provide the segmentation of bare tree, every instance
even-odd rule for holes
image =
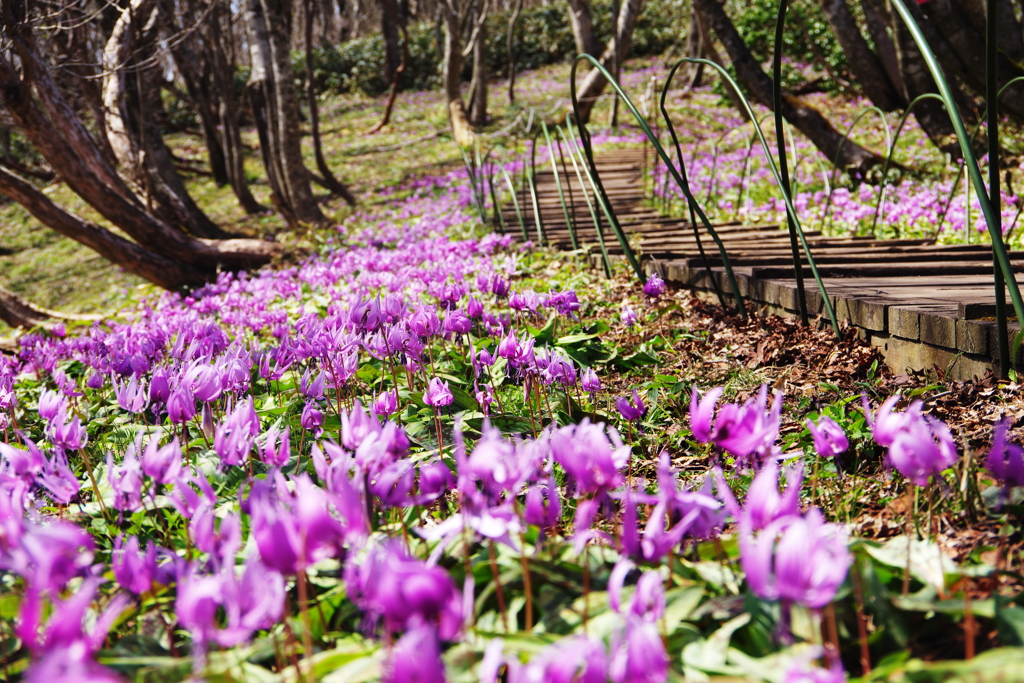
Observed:
[[[447,103],[449,120],[456,142],[464,146],[472,144],[475,134],[461,91],[461,73],[466,57],[473,51],[476,41],[480,38],[487,15],[487,3],[483,0],[440,0],[439,9],[444,31],[444,42],[442,59],[443,71],[443,85]],[[463,35],[469,31],[468,40],[464,40]]]
[[[306,0],[305,7],[305,55],[307,100],[310,116],[310,126],[316,163],[321,175],[320,184],[334,194],[341,197],[350,205],[355,205],[356,201],[354,196],[344,184],[336,178],[327,164],[322,148],[322,143],[319,127],[319,117],[313,63],[313,34],[314,14],[316,5],[313,0]]]
[[[615,23],[614,33],[600,56],[600,62],[605,69],[612,72],[628,57],[631,48],[633,31],[643,6],[643,0],[624,0],[621,4]],[[580,120],[585,123],[589,120],[593,108],[607,84],[607,80],[598,69],[591,69],[585,76],[577,91]],[[576,23],[574,23],[574,32],[577,36],[577,45],[583,44],[587,54],[596,55],[593,42],[586,32],[576,34]],[[573,11],[570,15],[576,17],[577,6],[582,13],[583,8],[589,9],[589,5],[582,0],[573,0],[576,5],[570,7]],[[587,22],[577,17],[576,21],[583,27]],[[584,13],[589,20],[589,11]]]
[[[829,159],[853,173],[862,175],[870,168],[882,162],[880,156],[843,137],[820,112],[792,93],[784,92],[782,98],[782,116],[803,133]],[[752,54],[718,0],[694,0],[694,7],[700,14],[702,19],[714,32],[725,48],[740,80],[746,87],[757,102],[769,108],[773,107],[773,84]]]
[[[121,177],[84,121],[78,115],[54,79],[50,66],[38,55],[32,18],[21,3],[9,2],[3,17],[4,34],[10,39],[15,52],[0,55],[0,103],[9,118],[73,192],[128,237],[122,237],[84,221],[63,210],[13,172],[4,172],[2,192],[20,203],[47,226],[77,240],[136,273],[168,288],[188,287],[211,278],[221,269],[239,269],[262,265],[281,252],[279,245],[255,239],[206,239],[190,235],[133,191],[131,184]]]
[[[312,194],[309,174],[302,159],[298,104],[290,59],[291,25],[291,8],[289,0],[245,0],[244,9],[248,33],[251,73],[247,87],[253,115],[259,135],[262,156],[275,206],[290,224],[302,223],[323,224],[327,221]]]

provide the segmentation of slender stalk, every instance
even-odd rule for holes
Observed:
[[[495,590],[504,630],[507,633],[509,633],[509,627],[504,595],[500,579],[500,574],[497,564],[495,548],[493,540],[490,540],[488,546],[489,560],[493,578],[495,583]]]
[[[993,239],[1003,240],[999,168],[999,156],[1000,152],[998,110],[998,55],[996,5],[996,0],[986,0],[986,83],[989,185],[989,199],[997,229],[992,231]],[[1004,276],[994,255],[993,263],[1000,377],[1007,378],[1011,365],[1007,320]],[[973,652],[973,634],[970,643]]]
[[[549,158],[557,191],[559,196],[567,229],[569,231],[571,243],[574,250],[579,249],[574,225],[570,218],[569,212],[562,186],[560,178],[551,137],[546,123],[542,120],[541,124],[542,130],[545,137],[549,152]]]

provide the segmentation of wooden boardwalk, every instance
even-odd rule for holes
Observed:
[[[813,231],[805,233],[838,317],[857,326],[862,337],[879,348],[893,370],[931,369],[934,365],[960,378],[979,375],[999,364],[994,320],[995,304],[991,250],[987,245],[937,245],[925,239],[880,240],[868,238],[830,238]],[[716,298],[689,221],[662,216],[644,203],[643,173],[651,158],[642,149],[605,152],[596,158],[601,180],[623,228],[648,273],[658,271],[666,280],[691,289],[704,298]],[[796,316],[798,304],[788,232],[777,225],[746,225],[734,222],[715,225],[730,259],[742,295],[761,311]],[[571,250],[570,235],[550,165],[538,166],[537,191],[544,237],[550,245]],[[569,178],[559,173],[567,204],[571,196],[578,241],[599,259],[598,235],[571,165]],[[715,243],[702,228],[701,239],[720,291],[728,297],[730,290]],[[811,315],[824,315],[824,305],[805,260],[803,269],[808,309]],[[531,239],[539,239],[530,194],[522,192],[518,197]],[[603,236],[608,253],[621,258],[624,251],[602,215]],[[514,208],[506,205],[504,215],[508,231],[521,234]],[[1010,252],[1016,272],[1024,271],[1024,252]]]

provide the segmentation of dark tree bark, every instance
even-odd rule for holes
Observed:
[[[865,18],[867,29],[880,61],[890,81],[900,94],[903,100],[909,102],[906,86],[903,81],[895,46],[889,34],[889,28],[884,0],[861,0],[861,5]]]
[[[182,79],[189,99],[199,119],[212,176],[216,184],[221,187],[230,183],[227,167],[227,158],[218,132],[219,118],[217,114],[216,99],[211,92],[212,69],[208,55],[210,48],[200,40],[197,32],[193,32],[185,39],[178,38],[183,34],[169,0],[160,0],[167,30],[164,37],[172,47],[171,54],[176,68]]]
[[[201,272],[193,268],[155,253],[79,217],[59,207],[33,185],[0,166],[0,192],[19,204],[45,226],[84,245],[125,270],[167,289],[177,289],[201,284],[206,279]]]
[[[54,324],[54,319],[59,317],[68,318],[73,316],[67,316],[35,306],[4,287],[0,286],[0,320],[13,328],[47,327]],[[18,346],[9,339],[0,339],[0,352],[15,353]]]
[[[291,13],[289,0],[245,0],[244,5],[248,32],[251,68],[248,90],[253,115],[260,139],[261,151],[275,206],[290,224],[305,223],[321,225],[327,222],[312,194],[309,175],[302,160],[298,105],[289,54]]]
[[[367,131],[367,135],[377,133],[389,123],[400,85],[402,76],[407,68],[409,57],[409,40],[405,21],[399,23],[402,39],[402,57],[399,65],[393,75],[388,95],[385,102],[383,115],[380,122]],[[381,0],[382,11],[398,14],[398,9],[394,0]]]
[[[590,0],[569,0],[569,9],[570,21],[576,45],[577,54],[589,54],[596,57],[601,50],[594,28],[591,9]]]
[[[387,0],[381,0],[381,8],[382,34],[384,49],[384,77],[386,82],[390,84],[394,81],[395,73],[400,66],[402,54],[399,39],[401,20],[397,7],[387,7]],[[391,5],[395,5],[394,0],[390,0]]]
[[[858,84],[868,98],[883,111],[895,111],[906,104],[896,86],[891,83],[879,58],[872,50],[861,34],[856,22],[845,0],[818,0],[823,12],[845,55]]]
[[[225,22],[225,11],[219,4],[211,10],[210,22],[207,27],[206,42],[209,52],[214,88],[217,98],[217,111],[219,130],[226,160],[226,168],[232,188],[243,210],[249,214],[259,213],[265,210],[252,195],[244,169],[245,151],[241,138],[238,122],[238,104],[235,97],[234,76],[234,63],[228,56],[233,53],[225,47],[225,36],[229,35],[230,21]]]
[[[895,18],[893,22],[895,47],[901,75],[906,91],[907,100],[911,101],[923,94],[938,92],[937,87],[920,52],[908,30],[899,19]],[[956,158],[961,158],[961,152],[950,117],[940,101],[930,98],[920,101],[914,108],[913,114],[918,123],[932,142],[940,149]]]
[[[192,200],[174,166],[172,157],[164,142],[158,122],[162,106],[159,99],[159,89],[152,83],[156,75],[155,68],[143,66],[143,61],[152,54],[159,18],[159,10],[156,0],[134,0],[117,21],[104,50],[103,100],[107,117],[107,136],[116,158],[128,172],[137,193],[154,203],[161,213],[196,237],[220,239],[229,236],[211,221]]]
[[[443,85],[447,103],[449,120],[456,143],[466,148],[472,144],[475,138],[475,132],[461,93],[461,73],[466,55],[463,49],[463,32],[469,28],[469,20],[477,6],[482,3],[478,0],[442,0],[439,10],[444,32],[442,75]],[[478,33],[486,16],[482,10],[479,15],[480,19],[470,35],[470,48]]]
[[[881,157],[850,140],[844,141],[843,136],[815,109],[798,97],[784,90],[782,98],[782,116],[798,129],[831,161],[852,174],[863,175],[872,167],[881,163]],[[717,0],[694,0],[694,6],[722,42],[739,77],[757,102],[769,108],[773,106],[773,81],[765,74]]]
[[[312,46],[313,40],[313,18],[315,3],[311,0],[306,0],[305,33],[305,53],[307,88],[307,98],[310,115],[311,138],[313,142],[316,163],[322,177],[321,185],[328,189],[331,193],[341,197],[352,207],[356,204],[355,198],[348,188],[340,181],[334,175],[327,164],[322,151],[322,143],[319,128],[318,106],[314,81]]]
[[[516,68],[514,43],[516,26],[521,13],[523,0],[515,0],[515,4],[508,23],[507,42],[508,67],[507,71],[508,83],[508,99],[511,106],[515,101],[515,86]]]
[[[684,53],[684,57],[695,58],[703,58],[706,52],[702,35],[699,16],[696,12],[690,12]],[[688,90],[701,86],[704,69],[704,64],[689,64],[683,67],[682,82],[684,90]]]
[[[643,0],[624,0],[616,18],[614,34],[600,57],[601,64],[613,74],[617,65],[625,61],[631,48],[632,34],[643,5]],[[585,76],[577,91],[577,97],[579,105],[579,118],[582,123],[588,123],[594,106],[607,84],[607,80],[598,69],[591,69]]]
[[[488,82],[489,74],[487,64],[486,35],[486,23],[481,19],[479,22],[480,28],[475,38],[472,51],[473,55],[473,63],[470,89],[469,120],[475,126],[481,126],[486,124],[488,117],[487,111],[488,95]]]
[[[917,14],[923,31],[938,33],[941,37],[928,36],[945,69],[955,72],[963,83],[976,92],[984,94],[986,78],[985,56],[982,48],[985,43],[983,8],[972,9],[968,3],[951,0],[931,0],[920,7],[910,9]],[[1024,121],[1024,82],[1008,86],[999,100],[1000,111],[1020,121]],[[998,61],[998,79],[1001,84],[1009,83],[1015,77],[1024,76],[1024,68],[1013,65],[1003,54]],[[949,49],[943,49],[939,39],[944,41]],[[1010,33],[1007,29],[999,33]]]
[[[95,142],[81,121],[60,94],[47,69],[32,49],[30,33],[12,30],[7,35],[13,35],[25,73],[24,77],[19,76],[12,64],[0,55],[0,102],[14,123],[52,167],[59,170],[62,178],[74,192],[105,218],[146,249],[197,269],[211,278],[219,268],[232,270],[249,268],[265,264],[282,251],[278,245],[260,240],[246,239],[214,240],[194,239],[150,214],[101,155]]]

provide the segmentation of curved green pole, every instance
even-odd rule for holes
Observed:
[[[800,240],[807,258],[810,269],[821,294],[825,308],[837,338],[841,338],[838,320],[815,262],[795,209],[791,200],[787,193],[783,192],[783,198],[788,212],[792,217]],[[681,62],[699,63],[716,70],[727,83],[737,93],[750,121],[756,121],[752,109],[736,83],[724,68],[710,60],[695,58],[683,58]],[[781,187],[782,181],[779,172],[760,126],[754,127],[765,153],[769,167]]]
[[[916,22],[906,6],[903,0],[892,0],[892,4],[906,25],[923,56],[946,107],[958,139],[972,184],[975,188],[992,242],[993,253],[1010,295],[1017,318],[1024,326],[1024,302],[1002,238],[999,216],[995,213],[982,177],[979,165],[971,147],[964,123],[954,102],[951,90],[933,53]],[[1021,341],[1021,332],[1015,338],[1012,352],[1015,357]]]
[[[751,156],[754,143],[757,138],[756,131],[752,130],[747,142],[746,151],[743,168],[741,174],[740,188],[737,197],[736,204],[737,208],[736,217],[738,218],[740,208],[744,199],[745,186],[749,179],[749,172]],[[769,113],[764,116],[759,120],[758,125],[760,125],[773,114]]]
[[[831,224],[828,220],[835,184],[839,161],[843,147],[849,139],[859,122],[870,113],[877,113],[882,121],[886,134],[886,145],[887,159],[891,156],[892,140],[891,131],[883,111],[876,106],[871,105],[861,111],[848,128],[838,147],[831,175],[830,184],[831,189],[828,195],[822,219],[822,230],[827,229]],[[882,178],[882,194],[884,197],[885,183],[885,174]]]
[[[570,218],[568,208],[560,179],[552,141],[546,122],[542,121],[541,124],[543,133],[545,137],[549,152],[550,161],[558,194],[560,200],[567,229],[569,233],[573,250],[579,249],[575,228]]]
[[[560,127],[558,131],[569,150],[569,155],[579,184],[583,193],[597,236],[602,255],[605,274],[609,279],[612,275],[612,269],[604,238],[599,216],[592,202],[583,179],[577,159],[579,152],[575,147],[575,138],[566,135]],[[584,169],[589,179],[590,169],[584,165]],[[567,120],[567,126],[571,125]]]
[[[906,122],[914,107],[921,101],[928,99],[935,99],[942,102],[942,98],[934,93],[925,93],[914,98],[901,115],[900,120],[887,153],[882,175],[883,179],[883,188],[902,131]],[[875,237],[880,210],[882,203],[881,195],[876,205],[876,210],[873,219],[870,234]]]
[[[738,302],[742,302],[737,284],[733,275],[726,250],[717,233],[696,201],[689,186],[687,170],[678,137],[666,106],[667,93],[673,78],[681,63],[677,63],[670,71],[661,92],[660,109],[668,132],[675,147],[679,168],[678,174],[668,159],[664,159],[667,167],[666,180],[670,174],[676,177],[678,183],[686,198],[695,241],[706,272],[720,303],[725,306],[725,298],[719,287],[706,254],[698,227],[697,214],[715,242],[727,274],[731,288]],[[738,303],[737,307],[745,317],[745,307]],[[661,149],[660,140],[657,148]],[[661,156],[667,156],[662,151]]]
[[[543,246],[547,243],[546,234],[540,209],[536,183],[536,156],[537,138],[538,132],[535,132],[531,137],[530,141],[531,145],[531,155],[529,169],[527,176],[535,220],[535,225],[537,236],[538,244]]]
[[[571,179],[565,159],[565,156],[560,139],[555,138],[555,146],[557,147],[562,170],[563,174],[566,179],[566,189],[568,193],[568,203],[571,213],[572,235],[575,236],[578,226],[577,213],[573,189]]]
[[[641,284],[645,284],[647,278],[638,260],[623,231],[604,188],[594,160],[590,136],[585,125],[580,121],[575,79],[576,71],[580,61],[587,60],[604,75],[608,82],[620,95],[639,121],[642,119],[617,82],[598,60],[587,54],[576,57],[572,64],[570,76],[570,87],[574,118],[578,124],[581,144],[585,159],[592,173],[592,181],[595,185],[595,193],[624,251],[625,255]],[[650,129],[643,123],[649,137],[651,137]]]
[[[517,218],[520,225],[524,242],[529,241],[529,237],[524,218],[518,201],[517,194],[513,183],[504,165],[500,165],[501,170],[510,192],[513,201],[513,205],[516,212]]]
[[[773,61],[773,107],[781,181],[779,185],[789,201],[792,197],[792,189],[788,169],[786,145],[784,134],[784,119],[782,112],[781,62],[785,19],[788,7],[788,0],[780,0],[777,17]],[[787,212],[787,228],[789,234],[798,304],[801,321],[805,326],[809,323],[797,231],[795,220],[795,212]]]

